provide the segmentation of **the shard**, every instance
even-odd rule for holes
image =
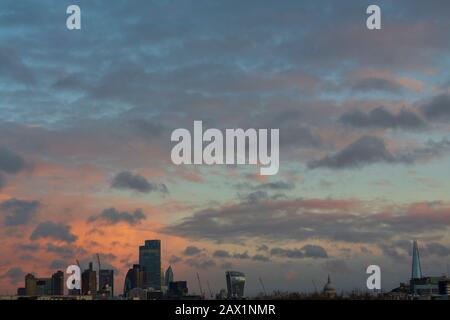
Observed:
[[[412,264],[412,274],[411,278],[414,279],[420,279],[422,278],[422,274],[420,260],[419,251],[417,241],[414,241],[413,245]]]

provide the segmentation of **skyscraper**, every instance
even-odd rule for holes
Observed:
[[[139,246],[139,265],[144,269],[145,275],[144,288],[152,288],[156,290],[161,290],[161,244],[160,240],[146,240],[144,246]]]
[[[36,295],[41,296],[48,296],[52,295],[52,278],[36,278]]]
[[[165,274],[165,286],[168,287],[169,287],[170,282],[173,282],[174,280],[173,270],[172,270],[171,266],[169,266],[166,271]]]
[[[135,288],[143,288],[144,284],[145,276],[145,274],[143,270],[139,264],[135,264],[134,263],[133,268],[129,269],[127,273],[125,278],[124,289],[124,296],[128,296],[130,290],[134,289]]]
[[[64,295],[64,274],[62,271],[58,271],[52,275],[51,282],[51,291],[52,295],[55,295],[60,296]]]
[[[114,270],[105,269],[101,269],[100,271],[99,269],[99,291],[102,293],[106,293],[111,297],[115,296],[114,295]]]
[[[89,269],[83,271],[82,276],[81,274],[82,282],[81,287],[82,295],[92,295],[96,294],[97,288],[97,280],[96,271],[93,270],[93,266],[91,261],[89,264]]]
[[[35,276],[32,274],[30,273],[25,276],[25,294],[28,296],[35,296],[37,293],[37,280]]]
[[[420,279],[422,278],[422,274],[420,260],[419,251],[417,241],[414,241],[413,246],[412,265],[412,272],[411,279]]]
[[[244,294],[244,288],[246,279],[244,273],[235,271],[226,271],[226,279],[228,294],[227,292],[228,298],[235,299],[239,299],[243,298]]]

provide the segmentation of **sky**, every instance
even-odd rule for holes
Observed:
[[[147,239],[161,239],[163,268],[172,265],[176,280],[187,280],[191,292],[198,292],[196,273],[216,291],[225,287],[225,270],[234,269],[247,273],[247,294],[260,293],[259,276],[268,290],[311,292],[325,283],[328,273],[338,290],[365,289],[367,265],[374,264],[381,266],[383,289],[389,290],[410,278],[412,240],[418,240],[425,275],[445,274],[450,257],[450,74],[450,1],[399,0],[395,1],[182,0],[170,1],[56,1],[2,0],[0,6],[0,242],[0,294],[14,294],[29,271],[42,278],[79,260],[84,267],[100,253],[103,266],[114,268],[116,293],[121,293],[125,273],[138,259],[138,247]],[[260,176],[257,166],[231,166],[174,165],[171,160],[171,132],[178,128],[192,129],[195,119],[210,128],[278,128],[280,132],[280,170],[275,176]],[[382,30],[371,31],[366,28],[366,7],[377,3],[382,9]],[[66,30],[66,8],[73,3],[81,6],[82,30]]]

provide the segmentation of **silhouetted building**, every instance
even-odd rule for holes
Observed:
[[[93,266],[91,261],[89,264],[89,269],[83,271],[81,277],[81,289],[82,295],[92,295],[96,294],[97,290],[97,280],[96,271],[93,270]]]
[[[411,279],[421,279],[422,277],[422,273],[420,259],[419,250],[417,241],[414,241],[413,243],[412,268]]]
[[[169,266],[166,271],[165,274],[165,286],[169,287],[169,284],[174,281],[174,276],[173,271],[171,267],[172,266]]]
[[[134,263],[133,268],[129,269],[126,275],[124,285],[124,295],[128,297],[131,290],[136,288],[143,289],[144,287],[145,273],[144,271],[139,264],[135,264]]]
[[[327,283],[325,285],[323,289],[323,294],[328,297],[335,297],[336,295],[336,288],[332,285],[330,275],[328,275]]]
[[[23,287],[21,287],[17,289],[17,295],[20,296],[25,296],[26,294],[26,289]]]
[[[444,277],[438,282],[439,294],[441,295],[445,295],[450,296],[450,279],[446,277]]]
[[[245,280],[245,274],[241,272],[233,271],[226,271],[227,293],[228,298],[231,299],[239,299],[243,298],[244,294]]]
[[[152,288],[156,290],[161,290],[161,281],[162,277],[161,266],[161,240],[146,240],[144,246],[139,246],[139,264],[143,269],[145,273],[144,288]]]
[[[54,295],[60,296],[64,295],[64,274],[62,271],[58,271],[52,275],[51,282],[51,294]]]
[[[99,291],[101,294],[105,294],[110,297],[114,297],[114,270],[102,269],[100,270],[99,271]]]
[[[35,296],[37,293],[37,281],[36,277],[32,274],[31,275],[30,273],[25,276],[25,295],[30,296]]]
[[[177,281],[175,282],[170,282],[168,285],[168,297],[172,298],[176,298],[181,297],[188,295],[188,291],[187,282],[185,281]]]
[[[39,296],[48,296],[52,295],[52,279],[50,278],[36,278],[36,295]]]
[[[71,296],[77,296],[81,295],[81,289],[69,289],[68,291],[68,295]]]

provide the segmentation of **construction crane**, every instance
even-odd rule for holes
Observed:
[[[210,287],[209,280],[207,280],[207,285],[209,293],[211,298],[213,298],[213,294]]]
[[[197,276],[200,292],[201,296],[204,297],[204,293],[202,287],[200,277],[198,272],[197,271]]]
[[[263,290],[265,296],[267,296],[267,293],[263,282],[261,277],[259,277],[259,281]]]
[[[99,273],[101,268],[100,258],[99,254],[97,252],[96,256],[97,256],[98,265]]]
[[[97,260],[98,264],[98,284],[99,290],[104,289],[102,288],[101,287],[102,284],[100,282],[100,274],[101,266],[100,257],[98,253],[96,253]]]

